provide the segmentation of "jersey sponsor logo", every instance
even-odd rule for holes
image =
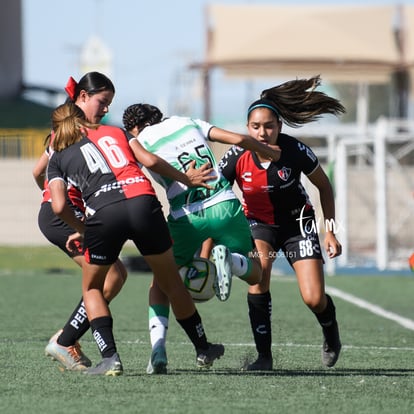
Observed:
[[[199,339],[200,338],[204,335],[205,335],[204,329],[202,324],[201,323],[196,325],[196,331],[198,335]]]
[[[96,330],[93,332],[93,336],[98,347],[101,352],[106,349],[108,345],[106,343],[100,333]]]
[[[288,181],[289,178],[291,174],[291,168],[286,167],[282,167],[282,169],[278,170],[278,176],[284,181]]]
[[[242,148],[237,146],[233,146],[224,154],[222,158],[219,162],[218,164],[219,170],[223,170],[224,169],[228,166],[229,162],[229,160],[228,159],[233,156],[233,155],[237,157],[239,155],[237,154],[244,151],[244,149]]]
[[[251,191],[255,188],[245,185],[244,183],[249,183],[253,182],[253,173],[249,171],[245,171],[241,176],[242,180],[244,181],[242,190],[245,191]],[[274,186],[270,184],[268,185],[264,185],[260,186],[261,191],[264,192],[269,192],[273,190]]]
[[[92,259],[99,260],[106,260],[106,256],[104,255],[90,254],[90,258]]]
[[[134,177],[130,177],[125,180],[118,181],[103,185],[99,190],[95,192],[95,197],[98,197],[101,193],[105,193],[110,191],[113,190],[122,190],[122,189],[125,185],[129,185],[139,183],[145,182],[146,180],[145,176],[136,176]]]
[[[301,143],[298,143],[298,148],[299,146],[300,151],[305,151],[307,156],[314,162],[317,160],[316,156],[311,149],[307,146]]]
[[[307,156],[314,162],[316,161],[316,156],[310,148],[307,148],[306,151]]]
[[[261,191],[264,192],[272,192],[274,188],[274,186],[272,185],[268,185],[264,186],[260,186]]]
[[[266,325],[258,325],[256,329],[256,332],[259,334],[264,335],[268,333],[268,331]]]
[[[252,172],[248,171],[247,171],[243,173],[241,177],[243,181],[248,182],[252,182]]]
[[[258,222],[256,220],[252,219],[248,219],[248,220],[250,227],[253,227],[258,225]],[[249,254],[250,256],[250,253]]]
[[[82,300],[82,303],[80,307],[74,317],[70,322],[70,325],[77,330],[81,327],[81,324],[83,324],[87,318],[87,315],[86,310],[84,306],[84,302]]]
[[[293,180],[283,185],[279,185],[281,186],[278,188],[283,189],[284,189],[289,187],[296,182],[294,181],[296,180]]]

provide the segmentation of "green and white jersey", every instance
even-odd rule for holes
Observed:
[[[170,214],[175,219],[193,213],[198,212],[219,202],[236,198],[229,182],[220,174],[215,157],[208,144],[208,136],[212,125],[204,121],[183,117],[173,116],[157,124],[147,127],[139,134],[138,139],[144,148],[164,159],[175,168],[185,173],[191,161],[196,160],[195,168],[199,168],[208,161],[214,170],[214,174],[217,178],[208,183],[213,189],[198,187],[189,188],[182,183],[174,181],[150,171],[155,181],[165,188],[170,207]]]

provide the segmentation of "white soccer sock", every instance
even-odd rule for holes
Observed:
[[[152,348],[160,345],[165,346],[166,339],[168,327],[168,318],[161,316],[154,316],[149,319],[150,340]]]

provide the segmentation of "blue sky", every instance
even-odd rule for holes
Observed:
[[[119,122],[122,110],[131,103],[148,102],[160,106],[168,116],[172,101],[182,102],[184,110],[189,111],[192,116],[202,116],[201,100],[194,99],[196,73],[183,70],[189,62],[202,60],[205,43],[203,13],[205,5],[209,3],[234,4],[318,5],[333,4],[331,0],[299,1],[261,1],[224,0],[220,1],[194,0],[154,0],[148,1],[126,0],[73,0],[66,2],[51,0],[22,0],[23,12],[24,68],[24,78],[27,83],[63,88],[69,76],[79,79],[82,74],[79,63],[82,45],[95,34],[111,52],[113,59],[111,76],[117,91],[111,110],[112,118],[115,123]],[[213,114],[231,121],[241,115],[250,99],[245,83],[238,81],[224,82],[218,72],[213,79]],[[335,4],[397,4],[399,1],[365,0],[338,0]],[[188,108],[189,94],[194,104]],[[414,1],[403,1],[406,5]]]

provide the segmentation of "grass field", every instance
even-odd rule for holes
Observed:
[[[180,413],[214,414],[251,413],[389,413],[414,413],[414,314],[413,307],[414,277],[340,276],[327,278],[327,286],[333,290],[344,350],[334,369],[324,369],[320,362],[321,332],[315,318],[302,303],[294,276],[275,277],[272,282],[274,371],[266,374],[248,373],[239,370],[244,362],[254,357],[254,348],[248,322],[245,283],[234,281],[232,294],[228,302],[221,303],[214,299],[198,306],[210,341],[223,342],[227,348],[225,354],[207,373],[195,370],[195,354],[184,333],[172,317],[168,339],[169,373],[163,376],[148,376],[145,371],[150,351],[147,323],[147,298],[150,275],[143,273],[131,273],[124,289],[111,305],[114,318],[114,331],[125,374],[117,378],[88,377],[72,372],[59,372],[57,364],[44,356],[44,348],[49,337],[62,326],[80,297],[80,273],[76,266],[55,248],[0,248],[0,412],[6,414],[23,413]],[[96,363],[100,358],[96,345],[88,332],[81,342],[84,352]],[[338,292],[353,295],[346,299],[336,296]],[[355,298],[363,300],[373,306],[363,307]]]

